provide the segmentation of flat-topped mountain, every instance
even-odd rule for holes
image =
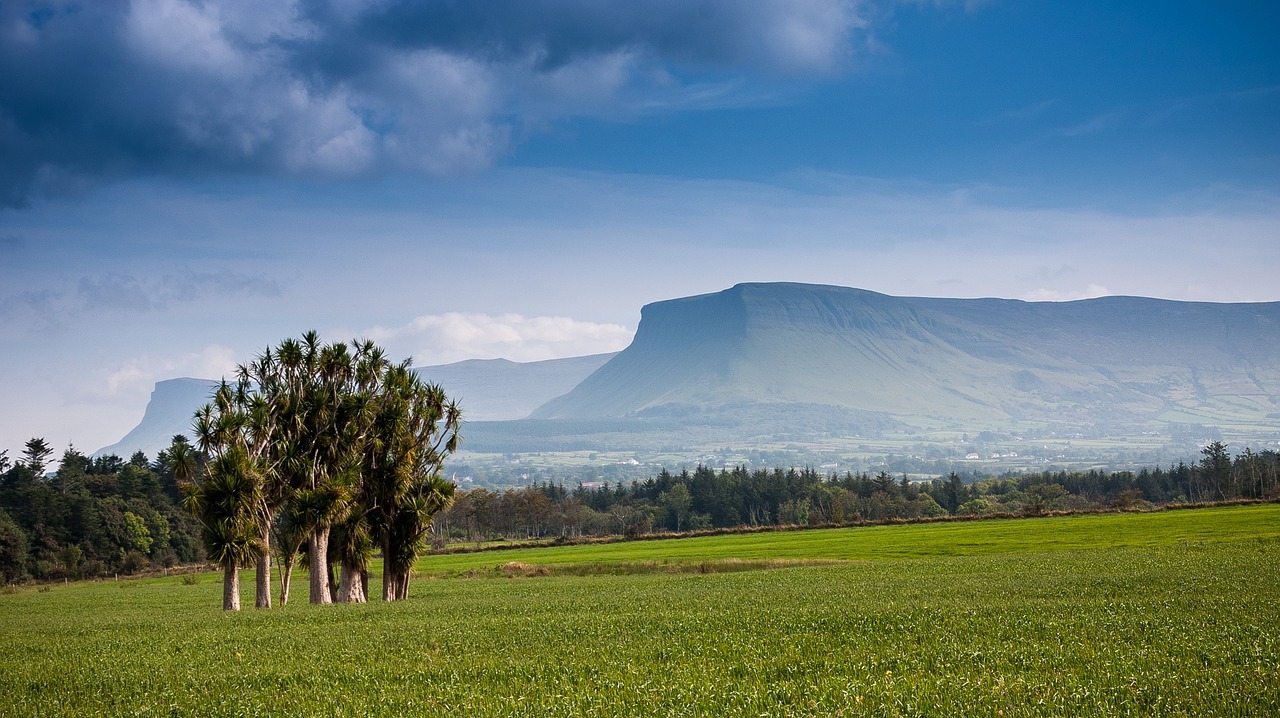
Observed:
[[[192,435],[192,423],[196,409],[209,401],[219,382],[213,380],[192,378],[177,378],[157,382],[152,393],[141,422],[116,443],[102,448],[95,452],[94,456],[116,455],[127,458],[137,451],[142,451],[153,459],[160,450],[168,448],[174,435],[179,434]]]
[[[465,447],[480,452],[628,449],[640,445],[689,448],[797,440],[813,436],[847,436],[934,429],[984,430],[991,428],[1079,427],[1096,436],[1148,430],[1168,435],[1177,425],[1215,427],[1249,433],[1280,434],[1280,302],[1224,304],[1113,297],[1067,302],[897,297],[845,287],[779,283],[739,285],[721,292],[646,305],[633,343],[620,353],[528,363],[486,359],[418,369],[458,399],[470,424],[464,431]],[[158,383],[143,422],[121,442],[100,451],[125,455],[139,449],[155,454],[176,433],[189,431],[193,410],[206,400],[213,382],[185,379]]]
[[[895,297],[859,289],[797,284],[742,284],[721,292],[646,305],[633,343],[571,391],[537,409],[531,419],[609,418],[727,407],[808,404],[879,413],[914,426],[1027,422],[1073,425],[1173,422],[1280,427],[1280,303],[1216,304],[1117,296],[1070,302]]]

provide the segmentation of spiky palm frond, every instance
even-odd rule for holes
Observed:
[[[207,463],[202,480],[184,486],[183,508],[202,523],[205,542],[210,557],[224,566],[240,566],[259,556],[264,550],[258,528],[258,508],[261,502],[261,480],[253,461],[242,447],[232,447]]]
[[[191,483],[195,475],[198,465],[196,453],[193,447],[182,437],[183,441],[173,441],[167,452],[169,468],[177,485],[183,487]]]
[[[362,570],[367,568],[375,549],[373,528],[365,514],[352,514],[348,519],[335,524],[330,540],[330,550],[337,552],[344,562]]]
[[[252,525],[230,520],[214,522],[205,526],[204,539],[206,550],[210,558],[224,567],[231,566],[241,568],[251,565],[265,550],[265,546]]]

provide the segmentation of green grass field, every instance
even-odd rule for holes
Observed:
[[[636,562],[717,562],[733,558],[830,559],[841,563],[725,573],[617,574],[506,579],[418,578],[408,602],[222,613],[218,575],[187,586],[176,577],[74,585],[0,595],[0,690],[7,715],[475,715],[484,716],[1065,715],[1280,715],[1280,505],[1170,512],[778,533],[428,557],[421,565],[424,576],[490,568],[509,560],[548,565],[620,565]]]
[[[829,559],[856,561],[979,555],[1171,545],[1189,541],[1228,542],[1260,538],[1280,539],[1280,505],[1258,505],[1226,508],[1135,514],[1089,514],[1043,519],[1020,519],[899,525],[728,535],[675,539],[438,555],[424,558],[417,567],[430,576],[493,567],[508,561],[543,564],[621,563],[657,560],[697,562],[725,559]]]

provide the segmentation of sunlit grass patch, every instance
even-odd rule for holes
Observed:
[[[1072,546],[1084,540],[1036,542],[1035,533],[1009,534],[1020,522],[984,522],[994,535],[966,534],[969,544],[942,556],[940,544],[909,554],[807,565],[805,558],[698,559],[751,569],[701,573],[698,561],[648,557],[627,565],[592,564],[598,547],[582,547],[582,560],[547,564],[548,576],[510,580],[417,580],[407,602],[222,613],[218,577],[208,573],[192,586],[174,577],[72,585],[0,596],[0,691],[7,697],[6,715],[666,716],[853,715],[1019,716],[1280,715],[1280,538],[1274,537],[1276,512],[1180,511],[1200,516],[1191,523],[1143,523],[1138,515],[1116,515],[1115,545]],[[908,527],[884,527],[880,546],[920,538]],[[776,535],[775,555],[808,551],[786,542],[813,531]],[[717,551],[752,536],[727,536]],[[662,542],[639,542],[634,546],[662,549]]]

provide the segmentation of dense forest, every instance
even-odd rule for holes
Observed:
[[[457,493],[454,503],[435,518],[436,542],[551,538],[619,534],[634,536],[659,531],[682,531],[782,525],[817,526],[947,516],[1039,515],[1055,511],[1084,511],[1117,508],[1143,508],[1166,504],[1280,498],[1280,454],[1270,451],[1255,453],[1248,448],[1233,459],[1226,445],[1216,441],[1203,450],[1200,462],[1137,471],[1051,471],[999,477],[961,476],[955,473],[924,482],[891,476],[888,472],[829,475],[810,469],[749,470],[745,467],[717,470],[702,466],[675,475],[665,470],[653,478],[627,483],[581,484],[570,489],[554,482],[503,491],[475,490]]]
[[[1149,508],[1167,504],[1280,498],[1280,455],[1273,451],[1229,453],[1227,446],[1217,441],[1204,448],[1200,461],[1138,471],[1048,472],[996,477],[950,475],[923,482],[883,473],[830,475],[810,469],[749,470],[743,467],[717,470],[702,466],[675,474],[665,471],[643,481],[565,486],[548,482],[518,489],[457,491],[453,505],[436,515],[431,531],[436,548],[452,543],[623,535],[782,525],[815,526],[953,516],[1039,515],[1051,512]],[[42,439],[31,439],[18,461],[0,451],[0,580],[6,583],[108,576],[207,560],[198,521],[181,509],[182,493],[173,472],[172,447],[151,460],[139,451],[126,461],[116,455],[90,458],[68,447],[55,468],[50,462],[53,452]],[[201,464],[206,458],[179,436],[180,452],[192,451]]]
[[[204,559],[199,522],[181,510],[181,494],[174,478],[168,451],[162,451],[153,463],[140,451],[126,461],[116,455],[89,458],[73,448],[65,449],[55,471],[48,471],[48,462],[54,452],[42,439],[35,438],[27,442],[23,456],[14,463],[6,451],[0,452],[0,579],[7,583],[28,579],[46,580],[100,576],[196,562]]]

